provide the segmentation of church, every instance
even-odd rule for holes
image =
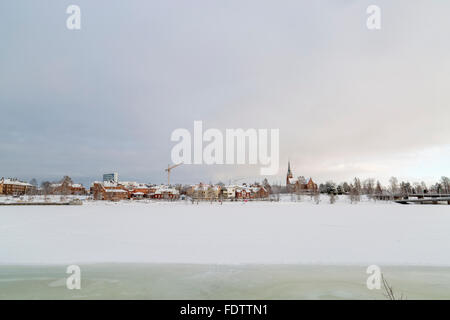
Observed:
[[[309,194],[318,192],[318,188],[317,184],[313,182],[312,178],[309,178],[308,182],[303,176],[301,176],[296,179],[293,178],[293,176],[290,165],[290,160],[288,163],[288,168],[286,180],[286,191],[289,193],[305,193]]]

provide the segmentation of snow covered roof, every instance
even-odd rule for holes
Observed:
[[[125,193],[128,192],[122,189],[107,189],[104,191],[114,193]]]
[[[179,191],[177,189],[173,188],[163,185],[156,187],[155,194],[167,193],[178,194],[179,194]]]
[[[105,187],[116,187],[119,185],[116,182],[112,181],[106,181],[102,182],[96,182],[101,184]]]
[[[11,185],[15,185],[28,186],[32,186],[31,184],[14,179],[8,178],[9,179],[0,180],[0,183]]]
[[[207,189],[211,186],[210,185],[199,183],[201,184],[194,185],[192,186],[195,191],[200,190],[204,191],[209,190]]]
[[[137,182],[133,181],[119,181],[119,184],[129,187],[135,187],[139,185]]]
[[[62,183],[53,183],[49,185],[51,186],[50,187],[54,188],[61,187],[62,185]],[[68,184],[69,187],[77,188],[81,188],[84,187],[80,184]]]

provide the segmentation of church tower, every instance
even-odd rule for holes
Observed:
[[[294,178],[293,177],[290,166],[290,161],[288,161],[288,168],[286,180],[286,186],[287,188],[290,184],[290,179]]]

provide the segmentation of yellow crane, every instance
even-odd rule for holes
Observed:
[[[168,187],[170,184],[170,173],[172,169],[177,167],[181,165],[183,163],[178,163],[180,164],[171,165],[173,166],[168,165],[167,169],[164,170],[167,171],[168,175]]]

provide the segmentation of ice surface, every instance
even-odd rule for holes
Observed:
[[[342,197],[334,204],[329,204],[326,197],[322,197],[322,202],[318,205],[308,197],[303,197],[300,202],[291,202],[292,198],[286,198],[280,202],[217,203],[165,202],[87,202],[81,206],[0,206],[0,264],[40,264],[95,263],[101,262],[238,264],[247,263],[270,264],[288,264],[366,265],[373,264],[450,266],[450,205],[404,205],[382,202],[365,201],[357,204],[350,204],[348,200]]]

